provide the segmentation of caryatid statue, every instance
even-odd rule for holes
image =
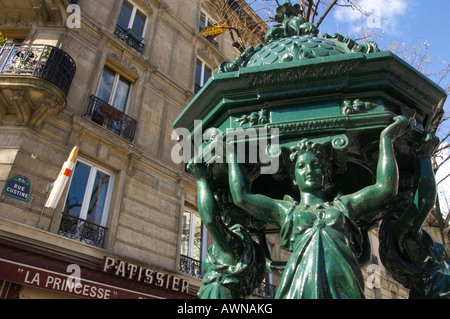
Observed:
[[[364,285],[361,269],[370,260],[371,250],[368,231],[383,220],[380,238],[380,257],[386,268],[404,285],[410,287],[413,295],[427,297],[448,296],[445,251],[419,229],[434,199],[430,171],[426,164],[431,155],[428,141],[442,118],[446,92],[390,52],[380,52],[375,42],[358,43],[339,34],[318,36],[317,28],[303,19],[300,7],[285,0],[277,11],[276,24],[265,36],[266,44],[247,47],[234,61],[221,63],[219,73],[211,77],[173,124],[182,136],[180,149],[189,154],[193,136],[195,155],[187,167],[197,182],[199,212],[214,242],[204,260],[205,275],[199,293],[200,298],[246,298],[261,283],[267,270],[280,273],[281,279],[275,298],[364,298]],[[267,232],[279,232],[282,247],[292,253],[287,262],[273,261],[268,250],[265,236]],[[408,208],[395,205],[410,193],[426,199],[422,201],[410,200]],[[246,158],[256,141],[259,156],[256,162]],[[263,152],[275,164],[263,173]],[[204,138],[210,128],[217,132],[213,138]],[[239,146],[249,147],[250,151],[239,154]],[[424,252],[419,255],[410,253],[417,248]],[[434,293],[426,293],[431,287],[424,285],[431,282]],[[413,175],[417,181],[413,186],[410,180]],[[411,279],[420,272],[420,278]],[[233,133],[238,139],[229,138]]]

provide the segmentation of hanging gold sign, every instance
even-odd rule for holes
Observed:
[[[223,23],[205,27],[201,30],[201,34],[204,36],[216,36],[224,33],[229,30],[226,22]]]

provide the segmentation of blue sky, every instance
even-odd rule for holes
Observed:
[[[444,68],[443,60],[450,63],[450,1],[446,0],[359,0],[368,14],[372,14],[371,18],[364,17],[361,21],[361,14],[349,8],[338,8],[330,13],[320,28],[322,32],[330,32],[331,34],[337,30],[344,35],[362,34],[361,25],[365,26],[365,31],[369,33],[377,33],[376,41],[381,49],[387,49],[392,41],[405,42],[407,46],[416,43],[421,45],[426,41],[429,45],[429,55],[434,61],[430,71],[436,71]],[[446,87],[450,82],[450,77],[441,85]]]
[[[445,68],[442,60],[450,63],[450,0],[357,0],[361,7],[368,15],[374,14],[369,22],[367,16],[363,17],[358,11],[347,8],[335,6],[319,28],[321,33],[327,33],[332,34],[336,32],[354,38],[360,38],[365,31],[369,33],[377,33],[378,36],[374,39],[382,50],[387,49],[392,42],[405,42],[406,46],[417,44],[422,45],[425,41],[429,44],[428,48],[430,57],[435,60],[432,69],[426,71],[431,72]],[[247,0],[261,17],[268,15],[273,17],[276,6],[276,0]],[[450,75],[445,83],[441,83],[443,87],[450,85]],[[379,26],[373,16],[379,16]],[[299,0],[291,0],[292,4],[299,3]],[[347,4],[345,0],[340,0],[339,3]],[[446,108],[450,108],[448,102]],[[283,0],[278,0],[280,4]]]

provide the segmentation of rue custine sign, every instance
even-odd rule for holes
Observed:
[[[120,277],[141,282],[163,288],[187,294],[189,293],[189,280],[184,279],[161,272],[156,271],[130,263],[128,263],[105,255],[103,263],[102,271],[113,274]]]
[[[9,196],[14,198],[25,202],[29,202],[32,189],[30,182],[28,178],[22,175],[18,175],[13,178],[9,178],[6,182],[2,193]]]

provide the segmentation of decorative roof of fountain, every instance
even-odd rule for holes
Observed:
[[[325,33],[320,37],[317,36],[319,32],[316,26],[311,23],[304,20],[299,4],[293,5],[287,0],[282,5],[278,7],[275,19],[278,23],[274,27],[270,29],[266,35],[265,40],[268,44],[264,46],[261,44],[255,47],[249,47],[231,63],[227,62],[221,64],[221,72],[227,72],[236,71],[243,67],[267,65],[339,55],[357,52],[365,53],[380,52],[377,45],[374,41],[369,41],[363,44],[359,44],[352,39],[344,37],[337,33],[332,36]]]

